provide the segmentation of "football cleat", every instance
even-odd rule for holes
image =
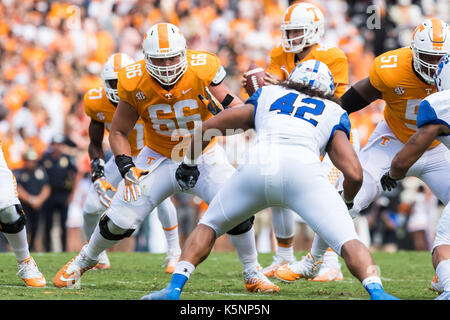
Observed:
[[[31,256],[23,261],[18,262],[18,273],[25,283],[27,287],[46,287],[46,280],[42,273],[39,270],[33,258]]]
[[[432,290],[441,294],[444,290],[442,286],[439,282],[438,275],[437,277],[436,273],[431,282],[431,286]]]
[[[141,300],[180,300],[181,290],[178,288],[171,289],[168,284],[168,286],[163,289],[158,291],[152,292],[142,297],[141,296]]]
[[[371,300],[400,300],[400,299],[385,292],[381,284],[377,283],[371,283],[367,285],[366,290],[369,292]]]
[[[181,255],[174,255],[168,254],[166,258],[166,267],[165,272],[168,273],[172,274],[174,271],[177,263],[178,263],[180,256]]]
[[[85,245],[77,256],[64,265],[59,271],[54,278],[54,285],[59,288],[68,287],[70,288],[78,282],[83,274],[88,270],[93,268],[98,262],[98,260],[93,260],[87,257],[85,253],[85,249],[87,245]]]
[[[106,270],[110,269],[110,261],[105,250],[99,254],[99,258],[98,263],[91,269],[94,270]]]
[[[444,291],[434,300],[450,300],[450,291]]]
[[[262,268],[260,266],[248,271],[244,271],[243,275],[244,279],[244,285],[246,290],[250,292],[264,293],[268,293],[279,292],[280,288],[276,285],[271,282],[262,272]]]
[[[309,251],[307,256],[302,257],[302,260],[297,262],[281,266],[274,274],[276,278],[284,282],[291,283],[301,278],[311,279],[315,278],[318,274],[322,263],[322,259],[316,261],[313,257]]]
[[[268,266],[262,270],[262,273],[267,277],[274,277],[274,272],[283,265],[287,265],[285,264],[296,262],[294,261],[288,261],[278,256],[273,256],[273,262]]]
[[[308,281],[326,282],[331,281],[342,281],[343,279],[343,275],[341,269],[341,265],[340,263],[332,265],[331,265],[325,260],[320,268],[320,270],[317,276],[312,279],[308,279]]]

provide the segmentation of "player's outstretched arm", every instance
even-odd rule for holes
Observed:
[[[369,77],[361,80],[356,83],[348,90],[341,96],[342,108],[345,110],[350,114],[350,113],[358,111],[362,109],[374,101],[382,98],[381,92],[374,87],[370,82]]]
[[[241,99],[231,92],[229,88],[228,88],[223,82],[218,85],[210,85],[208,88],[210,92],[217,100],[220,103],[224,109],[228,108],[232,108],[236,106],[240,105],[243,103]]]
[[[130,133],[134,127],[139,117],[139,116],[135,108],[134,108],[128,103],[124,101],[120,100],[116,110],[114,114],[111,126],[109,138],[110,145],[113,152],[115,156],[124,154],[130,156],[131,156],[131,148],[128,139]]]
[[[332,139],[329,143],[326,150],[331,160],[338,170],[339,169],[343,174],[344,176],[343,189],[344,187],[343,196],[345,203],[351,203],[361,187],[363,179],[363,173],[361,165],[354,149],[345,133],[341,130],[336,130]]]
[[[444,124],[428,124],[419,128],[416,133],[412,136],[410,138],[400,151],[395,156],[392,161],[389,174],[392,179],[397,180],[404,178],[409,169],[423,154],[437,137],[442,134],[450,131]]]

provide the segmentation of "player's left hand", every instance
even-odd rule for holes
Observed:
[[[182,162],[179,166],[176,171],[176,179],[179,185],[183,191],[185,191],[191,188],[195,187],[195,185],[197,181],[200,174],[199,169],[198,171],[197,165],[191,166],[188,165]]]
[[[385,172],[387,173],[384,173],[380,180],[382,187],[384,191],[390,191],[394,189],[397,185],[397,180],[393,179],[390,175],[389,171]]]
[[[198,95],[199,98],[204,105],[207,106],[208,110],[214,115],[215,115],[224,110],[223,106],[220,103],[211,93],[207,87],[205,87],[206,96],[208,96],[206,98],[201,94]]]
[[[344,201],[344,202],[346,205],[348,209],[349,210],[353,208],[354,202],[353,200],[349,202],[346,199],[345,201],[344,194],[343,190],[339,192],[339,193]]]
[[[140,178],[148,174],[150,172],[146,170],[142,170],[135,167],[133,167],[128,170],[124,176],[125,188],[123,195],[124,199],[129,202],[133,199],[135,201],[141,194],[141,190],[139,184],[139,182]]]

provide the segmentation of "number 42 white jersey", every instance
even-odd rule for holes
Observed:
[[[434,93],[426,98],[420,103],[417,115],[417,125],[419,128],[424,125],[429,124],[444,124],[450,128],[450,90],[445,90]],[[446,147],[450,149],[450,134],[445,136],[440,136],[436,139],[443,143]]]
[[[311,97],[292,89],[288,89],[278,85],[260,87],[246,102],[247,104],[252,103],[255,107],[254,123],[258,142],[266,142],[279,144],[305,147],[310,150],[319,157],[324,154],[327,145],[336,130],[343,130],[349,138],[350,136],[351,125],[347,112],[334,102],[329,100],[316,97]]]

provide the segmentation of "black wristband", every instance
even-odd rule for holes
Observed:
[[[91,179],[93,182],[99,178],[104,177],[104,167],[105,163],[103,159],[99,158],[94,158],[91,162]]]
[[[124,155],[119,155],[115,157],[115,162],[117,166],[122,177],[123,178],[130,168],[135,167],[135,165],[132,160],[132,158],[128,156],[123,154]]]
[[[368,102],[352,87],[343,94],[340,99],[342,104],[342,108],[347,111],[348,114],[358,111],[369,105],[369,102]]]

